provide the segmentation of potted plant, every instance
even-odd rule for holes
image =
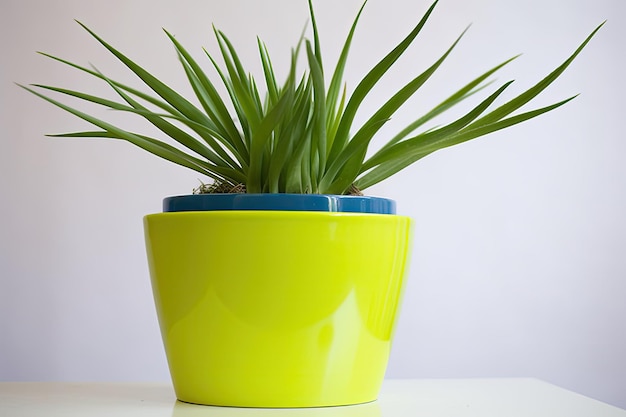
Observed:
[[[470,82],[388,140],[377,152],[368,153],[369,146],[384,124],[435,73],[455,47],[462,35],[430,66],[394,94],[361,126],[355,126],[355,117],[365,97],[418,36],[438,2],[433,3],[410,33],[371,69],[350,94],[342,80],[350,47],[364,4],[354,20],[331,77],[325,72],[312,0],[308,0],[313,40],[302,37],[291,53],[291,67],[284,81],[279,83],[266,45],[257,43],[264,74],[260,83],[245,70],[231,42],[222,31],[215,30],[223,64],[206,53],[226,94],[222,96],[213,80],[173,35],[165,31],[177,53],[198,104],[191,103],[89,29],[81,25],[152,90],[151,95],[111,79],[99,72],[44,53],[50,58],[97,77],[108,84],[122,100],[115,101],[73,90],[43,85],[22,88],[96,126],[99,130],[51,135],[60,137],[123,139],[159,157],[198,172],[214,181],[200,187],[195,194],[165,198],[163,212],[144,217],[148,257],[157,311],[174,386],[179,400],[203,404],[260,407],[298,407],[355,404],[374,400],[382,383],[401,297],[411,238],[411,219],[396,215],[393,200],[362,195],[362,191],[434,152],[520,123],[562,106],[573,98],[521,113],[515,113],[558,78],[601,27],[596,28],[562,64],[535,85],[497,107],[495,101],[512,83],[504,83],[455,120],[433,127],[430,121],[488,87],[490,77],[515,57],[492,68]],[[166,141],[126,130],[42,94],[41,88],[144,118],[170,139]],[[307,70],[299,76],[297,68],[298,55],[306,55]]]

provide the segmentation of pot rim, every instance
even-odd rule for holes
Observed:
[[[396,201],[387,198],[370,196],[332,195],[316,194],[289,194],[285,193],[277,194],[256,194],[238,193],[224,194],[216,193],[214,194],[201,194],[181,195],[168,197],[163,200],[163,212],[252,210],[265,211],[304,211],[327,212],[367,213],[376,214],[396,214]]]

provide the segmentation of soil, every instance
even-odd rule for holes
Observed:
[[[224,182],[217,181],[211,184],[200,183],[202,184],[198,187],[193,189],[193,194],[207,194],[220,193],[224,194],[237,193],[246,193],[246,188],[244,184],[240,184],[234,185],[230,183]],[[353,185],[351,185],[346,194],[347,195],[363,196],[364,195],[358,188]]]

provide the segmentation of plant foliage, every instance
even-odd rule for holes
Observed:
[[[96,126],[98,130],[52,135],[58,137],[93,137],[125,140],[155,155],[208,176],[220,184],[243,185],[248,193],[306,193],[343,194],[368,188],[437,150],[462,143],[533,118],[563,105],[574,96],[547,106],[516,114],[515,112],[538,95],[562,74],[602,25],[598,26],[564,62],[535,85],[517,96],[496,107],[493,102],[512,84],[507,81],[460,118],[435,128],[424,129],[425,124],[491,84],[490,77],[516,57],[511,58],[480,75],[402,130],[372,155],[368,156],[369,145],[392,115],[410,99],[438,69],[456,46],[463,34],[428,68],[413,78],[390,98],[361,126],[355,126],[357,111],[372,89],[418,36],[436,6],[436,0],[408,35],[368,72],[349,96],[342,80],[353,36],[364,7],[364,3],[353,22],[331,77],[324,70],[318,31],[312,1],[308,0],[314,40],[302,37],[291,53],[291,66],[285,81],[278,82],[267,47],[259,39],[258,47],[264,78],[260,83],[245,69],[234,47],[223,32],[214,30],[223,64],[204,50],[227,94],[219,95],[218,85],[173,35],[165,31],[175,49],[198,104],[194,104],[166,85],[80,22],[81,26],[137,76],[152,92],[148,94],[109,78],[95,69],[90,69],[48,54],[43,55],[99,78],[110,86],[121,100],[115,101],[77,91],[44,85],[22,88]],[[175,142],[174,146],[156,138],[129,131],[78,110],[41,93],[41,89],[63,94],[142,117]],[[308,65],[304,74],[297,75],[297,59],[305,54]]]

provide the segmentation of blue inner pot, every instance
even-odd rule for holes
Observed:
[[[396,214],[396,205],[394,200],[379,197],[363,196],[329,195],[313,194],[200,194],[196,195],[187,195],[168,197],[163,200],[163,212],[199,211],[240,210],[306,211],[343,212],[385,214]]]

